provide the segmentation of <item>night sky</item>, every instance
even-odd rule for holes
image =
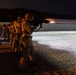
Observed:
[[[0,8],[23,8],[35,10],[45,12],[46,11],[51,13],[64,14],[76,14],[76,0],[0,0]]]

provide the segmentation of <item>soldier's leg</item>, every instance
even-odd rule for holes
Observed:
[[[27,62],[28,59],[28,56],[26,52],[26,49],[24,52],[23,50],[23,54],[21,58],[20,59],[19,66],[21,69],[25,69],[25,68],[27,65],[28,60]],[[25,48],[24,47],[24,49],[25,49]]]
[[[13,38],[12,45],[12,52],[15,52],[15,40]]]
[[[18,52],[19,45],[19,41],[17,40],[15,40],[15,52]]]
[[[8,45],[12,46],[11,43],[11,32],[9,36],[10,40],[10,44]]]
[[[9,37],[10,42],[10,46],[12,46],[13,40],[13,36],[11,32],[9,36],[10,38]]]
[[[14,46],[15,50],[13,51],[17,52],[19,48],[19,42],[18,35],[15,35],[14,40]]]
[[[12,52],[16,52],[17,50],[16,46],[17,48],[16,44],[17,46],[17,40],[15,35],[13,38],[12,47]]]
[[[21,59],[20,57],[19,67],[21,67],[21,69],[25,69],[25,67],[26,67],[28,63],[29,57],[30,52],[27,45],[28,45],[28,42],[24,42],[23,49],[22,47],[23,51],[22,49],[23,53]]]
[[[30,40],[30,44],[29,49],[30,47],[30,53],[29,58],[30,60],[29,65],[37,65],[36,61],[35,60],[35,56],[34,47],[32,41],[33,40]]]

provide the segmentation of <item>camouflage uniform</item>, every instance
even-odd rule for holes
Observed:
[[[20,24],[21,26],[21,22],[20,19],[18,23],[18,21],[14,21],[14,28],[13,26],[14,30],[14,35],[12,49],[13,47],[13,52],[17,52],[18,51],[20,46],[19,47],[20,43],[20,39],[21,35],[20,37],[21,33],[21,31]]]
[[[9,32],[10,42],[10,46],[12,46],[13,40],[13,34],[14,28],[13,30],[13,25],[10,25],[9,28]]]
[[[21,26],[22,32],[23,33],[22,36],[22,46],[23,46],[22,50],[23,54],[22,52],[22,57],[20,58],[19,67],[22,69],[24,69],[27,63],[27,62],[29,59],[29,57],[31,61],[32,60],[34,55],[34,51],[32,41],[32,35],[31,37],[32,29],[30,23],[27,21],[30,21],[29,17],[30,19],[30,16],[26,14],[25,16],[25,20],[23,21]],[[31,51],[31,49],[32,49],[32,50]],[[30,57],[30,55],[31,55],[31,56]]]

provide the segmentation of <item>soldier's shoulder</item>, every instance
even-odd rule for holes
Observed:
[[[26,24],[27,22],[25,19],[22,23],[22,24]]]
[[[15,23],[17,21],[15,20],[12,22]]]

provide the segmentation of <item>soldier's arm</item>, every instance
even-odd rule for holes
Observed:
[[[22,24],[22,32],[25,33],[25,32],[31,34],[32,30],[31,32],[31,27],[25,20]]]

